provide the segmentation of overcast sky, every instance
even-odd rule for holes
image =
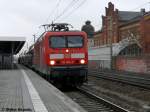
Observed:
[[[71,23],[74,27],[74,29],[81,29],[81,27],[87,19],[92,21],[92,25],[94,26],[97,31],[101,28],[101,15],[104,15],[105,11],[105,7],[107,7],[110,1],[115,4],[115,8],[126,11],[127,10],[135,11],[139,11],[142,8],[146,8],[146,10],[150,10],[150,0],[0,0],[0,36],[22,36],[26,37],[28,42],[29,42],[29,46],[33,41],[33,34],[40,34],[38,33],[42,31],[40,29],[39,31],[39,26],[46,23],[51,23],[55,18],[60,17],[55,21],[58,22],[64,22]],[[70,6],[67,5],[70,4]]]

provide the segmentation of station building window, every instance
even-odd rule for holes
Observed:
[[[128,46],[122,50],[119,54],[119,55],[126,56],[138,56],[142,54],[142,50],[137,44],[133,44],[133,45]]]

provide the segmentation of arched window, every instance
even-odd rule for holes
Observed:
[[[119,55],[133,56],[137,56],[142,54],[142,49],[136,44],[131,45],[126,47],[121,51],[120,51]]]

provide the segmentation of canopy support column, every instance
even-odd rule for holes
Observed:
[[[13,58],[14,50],[13,52],[14,47],[14,43],[12,41],[11,46],[11,69],[13,69]]]

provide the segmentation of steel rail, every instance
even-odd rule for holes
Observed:
[[[101,97],[96,95],[92,92],[89,92],[91,91],[82,87],[77,87],[78,90],[85,94],[93,99],[94,99],[99,102],[105,105],[106,107],[111,109],[111,111],[118,112],[130,112],[130,111],[121,107],[120,106],[113,103],[103,98],[101,98]]]
[[[150,80],[149,78],[145,78],[138,76],[134,76],[136,75],[132,76],[132,74],[127,75],[126,73],[125,75],[121,74],[114,73],[112,72],[113,73],[108,72],[96,71],[89,71],[89,74],[88,75],[93,77],[106,79],[109,80],[120,82],[136,86],[141,87],[146,89],[150,89]]]

